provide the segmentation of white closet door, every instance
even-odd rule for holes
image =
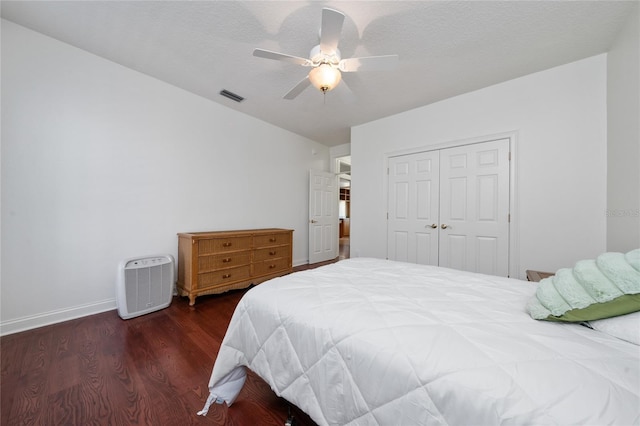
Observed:
[[[438,151],[433,151],[389,158],[388,197],[388,259],[397,260],[430,265],[438,265],[438,208],[439,188]]]
[[[456,269],[502,276],[508,276],[509,234],[509,139],[500,140],[440,150],[440,216],[439,265]]]

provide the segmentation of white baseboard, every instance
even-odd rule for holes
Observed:
[[[0,336],[11,334],[66,321],[115,309],[117,308],[116,302],[115,298],[98,302],[44,313],[20,318],[6,321],[0,322]]]
[[[294,259],[292,263],[292,265],[295,269],[295,267],[308,264],[308,259],[297,259],[299,260]]]

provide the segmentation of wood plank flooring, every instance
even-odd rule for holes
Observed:
[[[174,297],[170,308],[125,321],[119,318],[115,310],[7,336],[0,338],[1,360],[0,371],[1,389],[0,422],[3,426],[22,425],[214,425],[283,425],[291,408],[297,426],[316,425],[306,415],[283,399],[277,397],[265,382],[251,372],[241,393],[232,407],[214,404],[206,417],[197,416],[196,412],[202,409],[208,395],[208,381],[214,361],[234,309],[246,289],[217,295],[199,297],[194,307],[189,307],[187,298]]]
[[[191,425],[260,426],[283,425],[290,412],[294,415],[295,426],[315,426],[314,422],[296,407],[276,396],[264,381],[250,371],[241,394],[232,407],[214,404],[205,418],[195,414],[203,407],[208,395],[208,381],[213,364],[235,307],[246,290],[239,290],[223,294],[198,297],[195,307],[189,307],[187,298],[174,297],[170,308],[125,321],[119,318],[115,310],[7,336],[0,337],[0,424],[4,426],[23,425]],[[340,239],[340,250],[338,259],[311,266],[316,267],[349,257],[349,238]],[[301,270],[311,267],[306,265],[294,269]]]

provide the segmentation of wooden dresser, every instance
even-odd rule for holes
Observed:
[[[537,282],[538,282],[545,278],[550,277],[555,275],[555,273],[550,272],[546,272],[534,270],[526,270],[526,276],[528,281]]]
[[[292,269],[292,230],[271,228],[265,229],[209,232],[179,233],[178,256],[178,291],[180,295],[189,297],[190,305],[194,305],[198,295],[221,293],[230,290],[248,287],[252,284],[257,284],[272,278],[290,273]]]

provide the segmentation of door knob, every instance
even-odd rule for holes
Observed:
[[[312,219],[310,219],[310,223],[313,223],[311,224],[316,223],[317,223],[317,221]]]
[[[448,225],[444,224],[442,224],[441,227],[443,229],[447,229],[448,227]]]
[[[427,225],[424,227],[429,227],[433,229],[437,228],[437,224],[433,223],[435,224]]]

